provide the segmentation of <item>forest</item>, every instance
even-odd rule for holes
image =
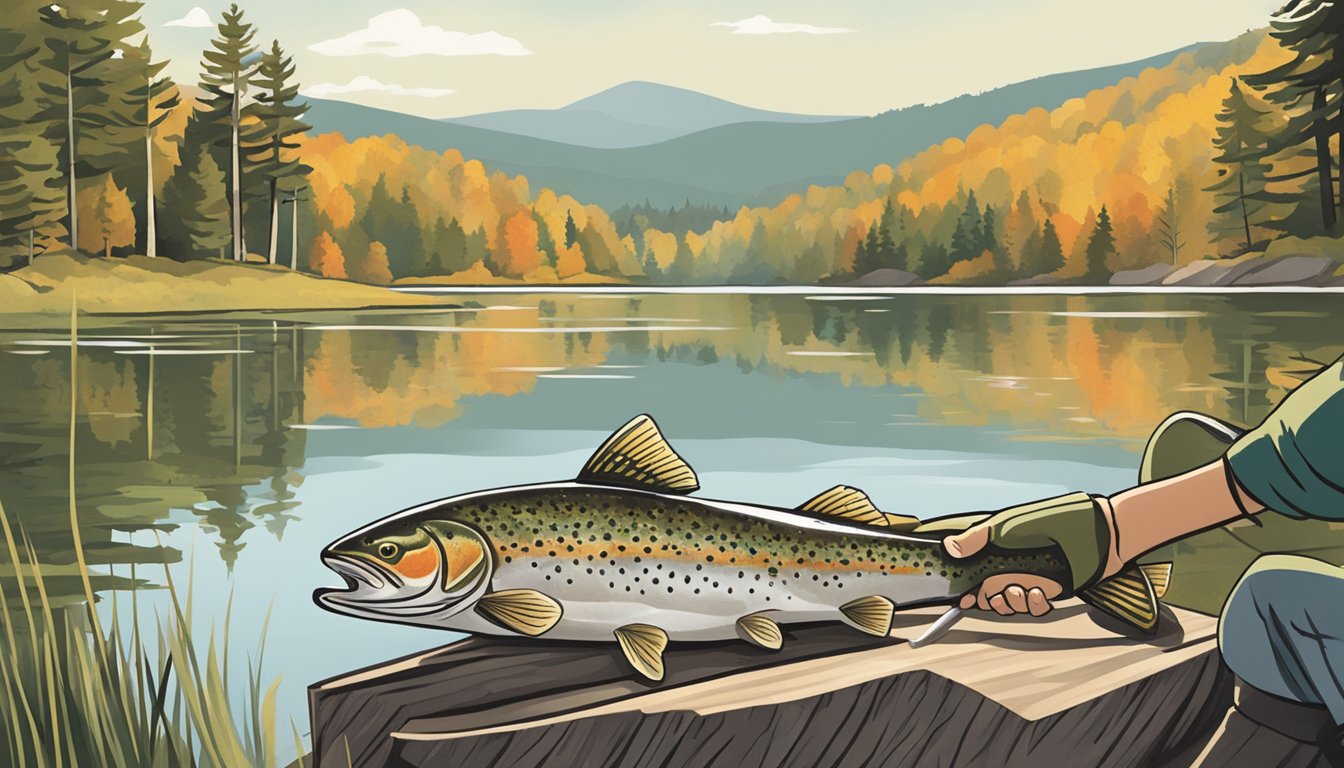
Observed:
[[[495,170],[456,151],[430,152],[392,135],[352,140],[308,126],[296,66],[278,39],[268,42],[236,4],[225,11],[201,60],[197,84],[170,81],[131,0],[81,0],[55,5],[19,0],[0,32],[0,263],[13,270],[51,253],[264,262],[327,277],[365,282],[746,284],[846,282],[877,270],[900,270],[932,283],[987,284],[1030,282],[1106,283],[1116,272],[1264,252],[1278,237],[1336,236],[1344,203],[1338,180],[1344,123],[1344,62],[1328,54],[1340,46],[1344,7],[1318,0],[1297,3],[1271,20],[1271,28],[1183,54],[1171,64],[1070,101],[1051,113],[1039,108],[873,169],[854,171],[838,186],[813,186],[774,205],[727,210],[687,203],[681,210],[629,205],[613,213]]]

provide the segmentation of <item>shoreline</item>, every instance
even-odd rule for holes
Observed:
[[[471,294],[594,294],[611,295],[634,294],[808,295],[830,298],[852,296],[875,300],[883,297],[917,295],[1164,295],[1344,294],[1344,286],[1310,286],[1294,285],[1272,286],[936,286],[929,285],[897,287],[792,285],[762,286],[713,285],[697,286],[601,285],[596,286],[538,285],[477,285],[473,286],[396,286],[391,289],[397,293],[434,295]]]

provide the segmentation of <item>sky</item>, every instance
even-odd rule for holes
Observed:
[[[1040,76],[1137,60],[1202,41],[1223,40],[1264,24],[1283,0],[1131,0],[1123,4],[1093,0],[960,0],[955,3],[930,3],[925,0],[834,0],[825,4],[795,0],[564,0],[332,0],[289,2],[239,2],[266,48],[274,38],[293,55],[306,93],[435,118],[511,109],[559,107],[623,82],[641,80],[683,87],[758,108],[810,114],[868,115],[917,103],[931,103]],[[170,73],[181,82],[196,82],[201,51],[214,33],[222,5],[199,5],[203,0],[146,0],[143,16],[157,55],[171,58]]]

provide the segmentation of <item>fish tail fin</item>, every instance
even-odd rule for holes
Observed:
[[[1132,566],[1115,575],[1081,591],[1076,595],[1084,602],[1138,630],[1150,635],[1155,633],[1158,624],[1159,608],[1157,589],[1143,566]],[[1165,573],[1169,576],[1169,563]],[[1163,594],[1166,592],[1164,579]]]

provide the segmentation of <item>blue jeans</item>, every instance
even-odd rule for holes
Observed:
[[[1265,555],[1256,560],[1234,588],[1225,606],[1219,627],[1219,645],[1227,666],[1246,683],[1262,691],[1297,702],[1326,707],[1336,724],[1344,724],[1344,569],[1309,557],[1292,555]]]

